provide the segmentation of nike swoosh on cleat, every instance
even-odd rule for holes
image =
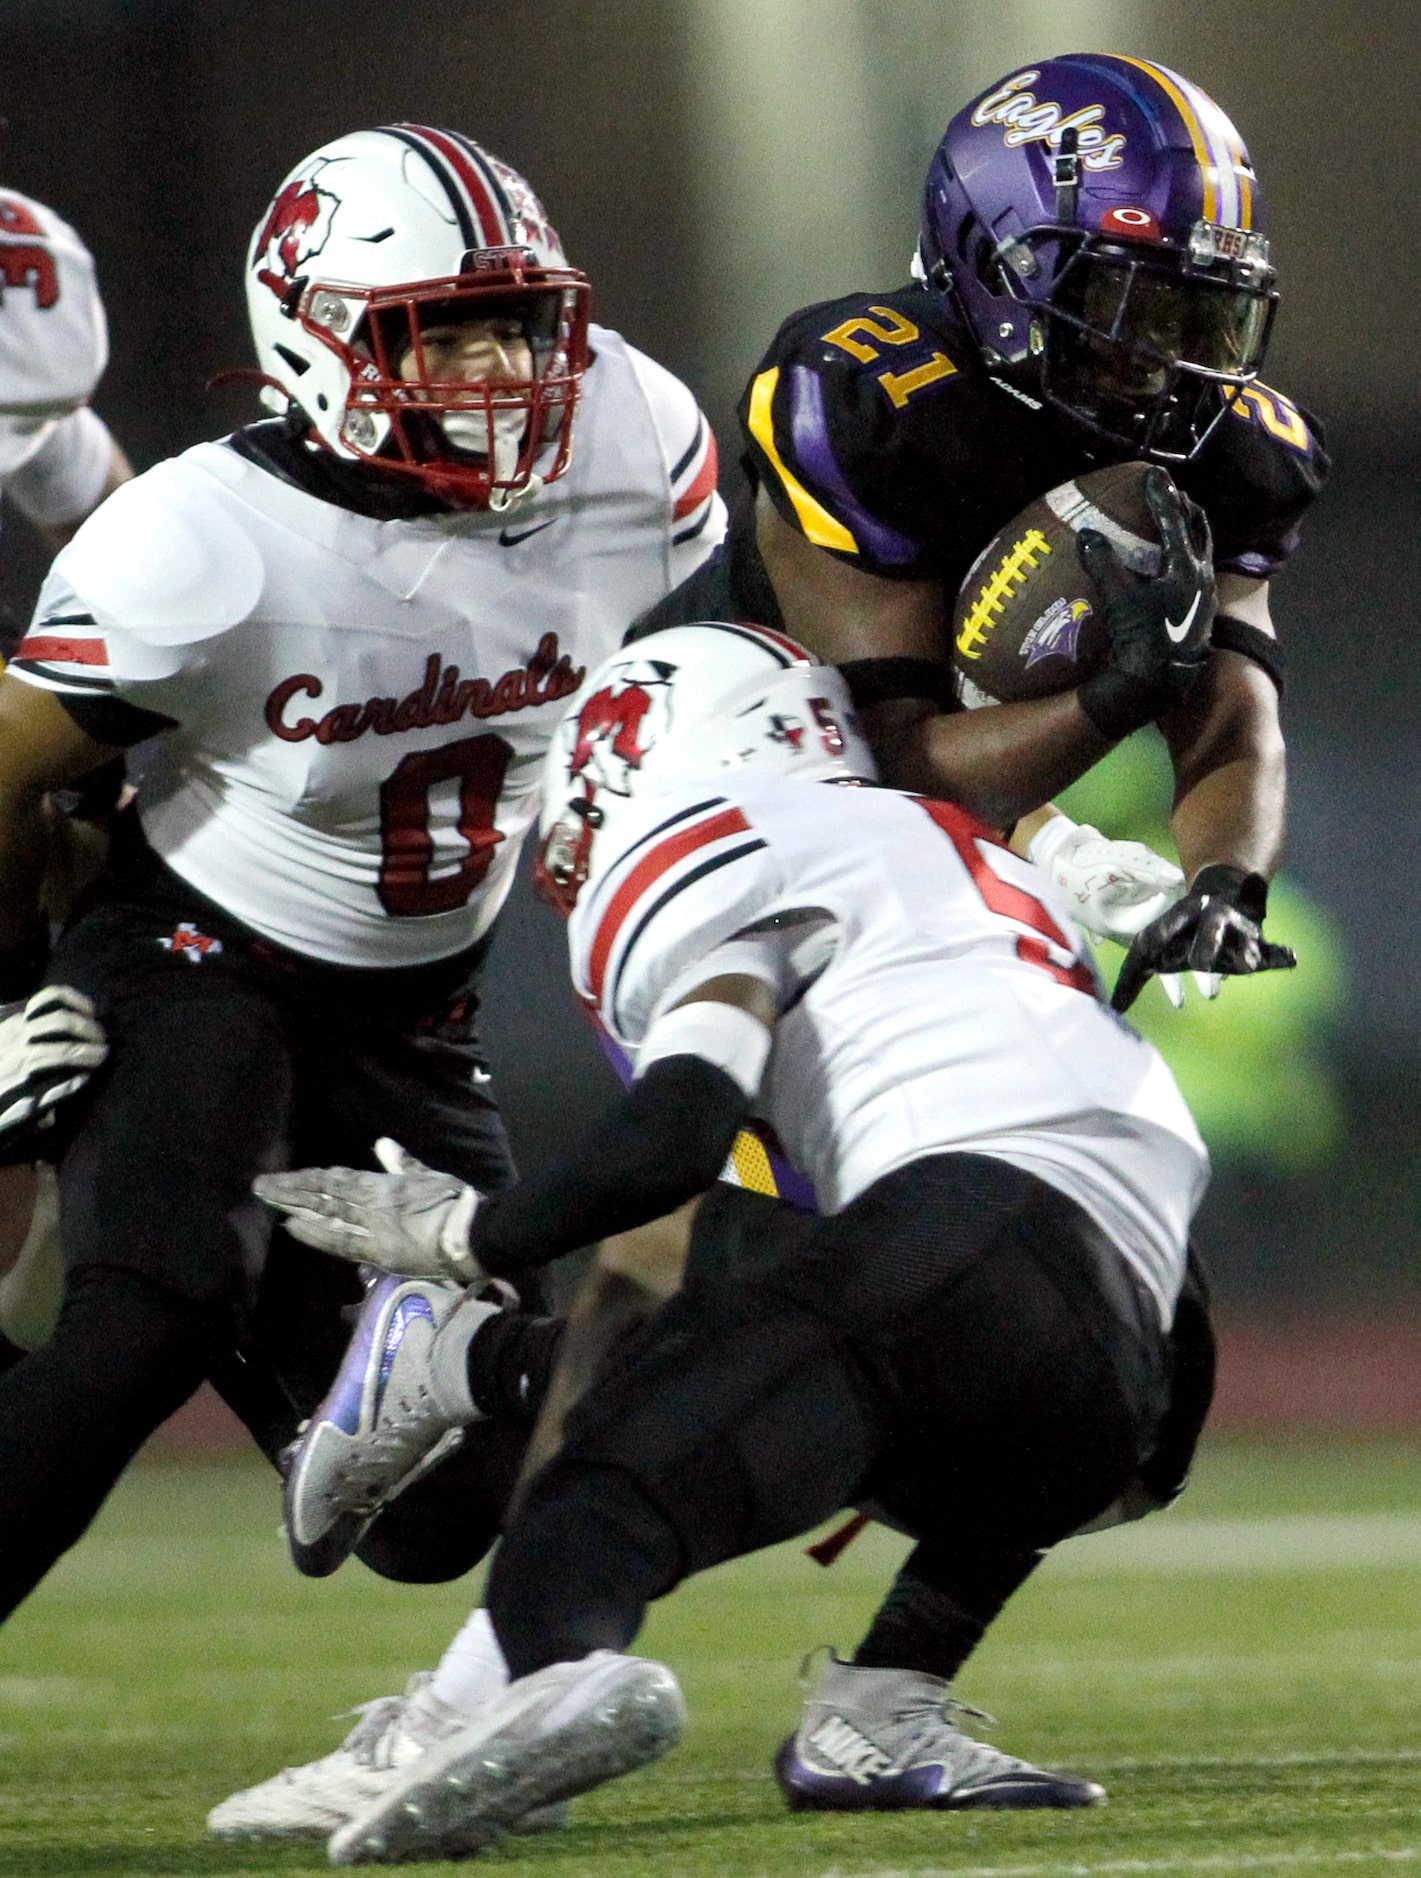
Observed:
[[[515,534],[505,527],[498,536],[499,545],[511,547],[518,545],[545,529],[553,525],[554,517]]]
[[[1166,630],[1171,641],[1175,643],[1182,641],[1190,629],[1200,604],[1201,594],[1197,591],[1189,610],[1181,622],[1177,624],[1166,617],[1165,622]]]

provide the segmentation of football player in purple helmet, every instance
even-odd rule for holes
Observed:
[[[715,616],[778,626],[844,672],[885,782],[959,802],[996,827],[1046,825],[1050,799],[1139,727],[1158,721],[1175,765],[1174,831],[1187,891],[1134,939],[1115,991],[1123,1010],[1153,973],[1243,974],[1292,962],[1262,937],[1268,882],[1282,845],[1286,767],[1277,711],[1282,665],[1268,606],[1268,578],[1298,547],[1298,525],[1330,467],[1316,422],[1258,379],[1277,303],[1260,188],[1238,131],[1198,86],[1152,62],[1119,55],[1073,54],[1020,67],[955,115],[930,166],[912,284],[811,305],[784,321],[739,406],[748,484],[723,551],[632,630]],[[1205,667],[1185,695],[1134,683],[1118,658],[1079,688],[1035,701],[962,711],[949,670],[952,601],[983,544],[1042,492],[1091,469],[1133,458],[1159,462],[1209,521],[1219,602]],[[916,1548],[842,1678],[838,1714],[881,1674],[953,1676],[1036,1559],[940,1541]],[[1135,1513],[1178,1493],[1212,1392],[1213,1348],[1202,1279],[1193,1266],[1173,1322],[1173,1386]],[[700,1211],[695,1243],[715,1241],[716,1268],[735,1277],[794,1219],[757,1195],[722,1185]],[[792,1804],[862,1806],[862,1784],[805,1766],[797,1748],[777,1769]],[[1136,588],[1137,627],[1154,635],[1163,664],[1182,627],[1180,603],[1156,580]]]
[[[929,167],[913,284],[813,305],[784,321],[739,407],[750,486],[724,551],[683,597],[660,606],[647,626],[717,613],[780,626],[847,671],[888,781],[954,799],[1001,827],[1032,815],[1134,729],[1158,720],[1176,766],[1173,831],[1190,890],[1134,941],[1116,993],[1122,1009],[1154,971],[1244,973],[1286,960],[1260,938],[1267,884],[1282,847],[1285,777],[1277,710],[1281,660],[1268,609],[1268,577],[1296,549],[1298,520],[1326,478],[1328,462],[1316,422],[1258,379],[1277,304],[1262,194],[1242,139],[1224,112],[1198,87],[1158,64],[1121,55],[1072,54],[1016,69],[954,116]],[[1130,458],[1160,461],[1210,521],[1219,594],[1211,657],[1186,699],[1128,685],[1112,670],[1050,699],[960,712],[947,670],[952,598],[983,543],[1042,491],[1094,467]],[[1164,647],[1169,607],[1160,604],[1155,629]]]

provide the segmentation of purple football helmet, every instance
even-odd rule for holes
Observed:
[[[1233,393],[1260,370],[1276,306],[1261,195],[1246,149],[1228,117],[1200,88],[1162,66],[1120,55],[1070,54],[1012,73],[953,118],[928,169],[918,266],[930,290],[953,294],[991,369],[1034,368],[1034,390],[1077,423],[1140,457],[1175,464],[1192,458],[1223,414]]]

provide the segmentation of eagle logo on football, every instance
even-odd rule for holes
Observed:
[[[1031,626],[1021,642],[1020,654],[1028,668],[1054,655],[1075,660],[1081,630],[1094,611],[1087,600],[1063,598],[1056,599]]]

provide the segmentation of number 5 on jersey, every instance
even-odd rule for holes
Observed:
[[[1022,935],[1017,938],[1016,953],[1025,962],[1042,969],[1060,983],[1098,998],[1101,992],[1091,967],[1077,956],[1074,945],[1041,901],[996,873],[978,845],[979,825],[961,809],[949,803],[919,799],[919,805],[939,829],[948,836],[989,910],[1016,923],[1030,927],[1037,936]],[[1058,947],[1072,963],[1060,964],[1051,957],[1050,946]]]

